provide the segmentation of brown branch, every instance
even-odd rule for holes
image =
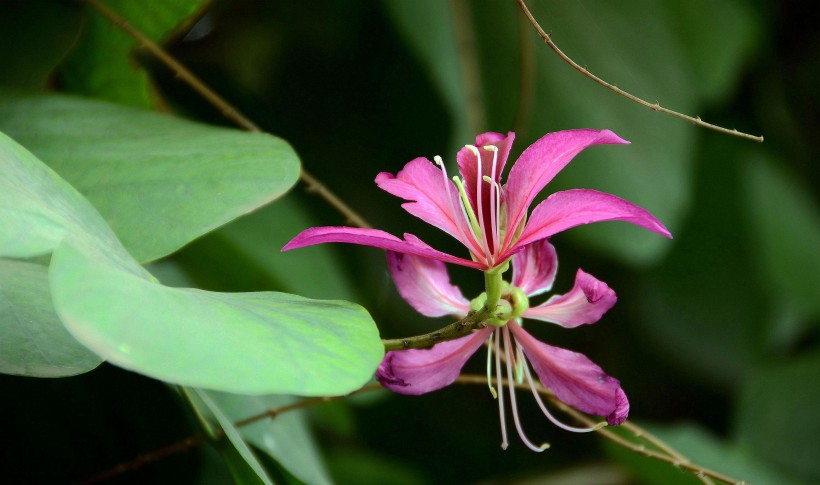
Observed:
[[[581,66],[575,62],[562,51],[557,46],[552,40],[550,35],[545,32],[533,16],[523,0],[516,0],[524,14],[543,40],[559,57],[573,68],[585,76],[611,91],[654,111],[666,114],[681,119],[685,120],[702,127],[726,134],[743,138],[762,143],[764,140],[762,136],[756,136],[744,133],[734,129],[728,129],[709,123],[702,121],[700,117],[692,117],[663,107],[656,103],[650,103],[621,89],[614,85],[607,82],[591,73],[587,68]]]
[[[174,72],[177,77],[187,84],[226,117],[240,127],[251,132],[264,132],[261,128],[246,117],[238,110],[201,80],[160,46],[100,0],[83,0],[89,5],[95,9],[115,25],[137,41],[141,46],[150,52],[165,65]],[[308,192],[316,193],[346,218],[349,223],[358,227],[366,228],[370,226],[365,219],[341,200],[323,184],[302,167],[300,177]]]

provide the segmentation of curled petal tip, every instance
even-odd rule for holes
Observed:
[[[616,409],[606,417],[608,425],[621,425],[627,418],[629,413],[630,407],[628,400],[624,392],[621,388],[618,388],[616,396]]]
[[[631,142],[619,136],[612,131],[607,129],[600,131],[601,143],[612,144],[631,144]]]

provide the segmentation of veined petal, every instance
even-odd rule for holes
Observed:
[[[513,276],[512,284],[521,289],[529,296],[534,296],[545,292],[551,289],[557,272],[558,262],[555,249],[547,239],[543,239],[527,246],[514,255],[512,260]]]
[[[597,222],[620,220],[631,223],[671,239],[671,233],[659,220],[646,210],[614,195],[587,189],[574,189],[554,193],[535,207],[515,247],[525,245],[550,236],[575,226]]]
[[[324,243],[348,243],[369,246],[402,253],[411,254],[454,264],[480,269],[486,269],[485,265],[469,260],[450,255],[434,249],[411,234],[405,234],[405,241],[382,230],[373,229],[355,228],[340,226],[325,226],[305,229],[282,248],[283,251]]]
[[[445,264],[439,261],[408,254],[404,254],[388,251],[387,256],[388,266],[399,293],[412,307],[425,316],[435,317],[449,314],[459,316],[464,316],[469,312],[470,304],[464,297],[458,287],[451,284]]]
[[[506,163],[510,149],[515,137],[514,132],[509,132],[506,136],[500,133],[488,132],[476,136],[476,146],[481,157],[481,174],[478,173],[478,164],[474,152],[464,146],[457,154],[457,160],[460,172],[471,203],[476,207],[476,182],[477,176],[487,176],[493,178],[496,182],[500,182],[500,176]],[[494,156],[492,152],[482,148],[488,145],[495,145],[498,149],[498,156],[495,177],[492,177],[492,164]]]
[[[515,323],[511,321],[508,325],[513,334],[543,385],[549,389],[563,402],[583,412],[607,417],[609,424],[619,424],[625,420],[628,414],[629,404],[618,380],[606,375],[602,369],[582,354],[545,344],[537,340]]]
[[[630,143],[608,130],[577,129],[556,132],[545,135],[526,149],[513,166],[508,177],[506,190],[507,202],[507,227],[511,228],[502,247],[507,247],[511,241],[513,230],[526,216],[528,208],[537,195],[554,177],[561,170],[581,151],[590,146],[601,144],[626,144]]]
[[[585,324],[595,323],[614,305],[617,300],[615,293],[607,284],[579,269],[576,274],[575,284],[571,291],[563,295],[555,295],[543,304],[529,309],[522,315],[527,318],[552,322],[567,328],[573,328]]]
[[[376,378],[385,387],[397,393],[412,395],[419,395],[440,389],[454,382],[466,362],[491,334],[494,328],[485,328],[469,335],[456,339],[439,343],[428,349],[413,349],[393,351],[388,352],[376,372]]]
[[[469,249],[475,253],[480,253],[480,248],[475,242],[461,212],[458,192],[453,182],[443,176],[442,171],[426,158],[420,157],[409,162],[394,176],[387,172],[380,172],[374,181],[380,188],[393,195],[412,202],[403,203],[402,207],[412,215],[448,233],[463,243]]]

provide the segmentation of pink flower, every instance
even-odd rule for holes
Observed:
[[[376,376],[383,386],[397,393],[415,395],[437,390],[454,382],[467,360],[487,341],[488,351],[488,383],[492,373],[492,353],[495,352],[495,374],[502,381],[502,360],[506,365],[507,383],[527,381],[537,402],[547,417],[560,427],[573,431],[591,431],[597,428],[575,428],[561,423],[549,411],[536,390],[527,361],[531,364],[541,383],[565,403],[586,413],[605,416],[609,425],[621,424],[628,416],[629,403],[617,380],[605,374],[602,369],[582,354],[541,343],[522,328],[521,317],[554,323],[565,328],[594,323],[617,302],[615,293],[604,283],[579,269],[572,289],[566,294],[553,296],[539,306],[529,307],[528,296],[535,296],[550,290],[556,274],[557,260],[554,248],[546,239],[527,246],[512,258],[513,280],[502,293],[498,322],[464,337],[436,344],[432,348],[389,351],[379,367]],[[422,314],[429,316],[455,315],[461,317],[484,304],[480,297],[471,303],[464,298],[459,289],[451,284],[444,263],[412,255],[388,252],[388,262],[392,276],[402,297]],[[516,428],[522,440],[531,449],[541,452],[547,445],[536,446],[524,434],[519,420],[514,386],[510,384],[507,389]],[[507,446],[503,385],[499,386],[497,395],[502,428],[502,448]],[[490,382],[490,389],[495,397],[496,392]]]
[[[537,195],[572,158],[586,147],[601,144],[624,144],[629,143],[608,130],[578,129],[547,134],[525,150],[510,170],[506,185],[501,186],[501,177],[515,134],[486,133],[476,137],[476,145],[469,145],[458,152],[457,159],[461,177],[448,178],[443,162],[435,156],[436,164],[425,158],[414,159],[394,176],[383,171],[374,179],[380,188],[407,201],[403,206],[411,214],[443,230],[460,241],[470,252],[470,260],[436,250],[411,234],[404,234],[404,240],[380,230],[344,227],[316,227],[305,230],[288,243],[283,250],[330,242],[353,243],[480,269],[486,271],[502,266],[516,253],[529,245],[572,227],[593,222],[620,220],[629,222],[670,238],[670,232],[649,212],[616,196],[592,190],[580,189],[556,192],[537,205],[528,219],[528,209]]]

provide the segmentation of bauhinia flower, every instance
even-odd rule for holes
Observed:
[[[513,255],[529,245],[572,227],[593,222],[619,220],[629,222],[670,238],[670,232],[649,212],[616,196],[592,190],[579,189],[556,192],[537,205],[528,217],[529,207],[541,190],[583,149],[597,144],[624,144],[629,143],[608,130],[578,129],[547,134],[525,150],[511,168],[505,185],[501,185],[501,178],[515,134],[487,133],[477,136],[475,145],[466,145],[457,155],[460,177],[449,178],[441,157],[434,157],[435,163],[423,157],[412,160],[394,176],[383,171],[374,180],[380,188],[407,201],[403,206],[409,213],[446,232],[461,242],[469,250],[470,260],[445,253],[431,247],[412,234],[405,234],[403,239],[377,229],[341,227],[316,227],[305,230],[288,243],[283,250],[330,242],[358,244],[489,271],[503,268]]]
[[[566,425],[553,416],[542,400],[535,386],[527,360],[542,384],[563,402],[586,413],[604,416],[608,424],[618,425],[628,417],[629,403],[618,381],[604,373],[602,369],[582,354],[545,344],[537,340],[522,328],[522,318],[546,321],[568,328],[597,322],[616,302],[615,293],[604,283],[579,269],[572,290],[565,294],[553,296],[541,305],[530,307],[528,297],[541,294],[551,289],[557,269],[557,260],[554,248],[546,239],[526,246],[512,258],[513,276],[512,285],[504,284],[496,316],[486,327],[461,338],[439,343],[428,349],[397,350],[388,352],[378,369],[376,376],[383,386],[397,393],[417,395],[437,390],[454,382],[468,359],[486,342],[488,351],[487,362],[487,377],[491,392],[498,400],[503,449],[508,445],[505,415],[505,391],[502,383],[505,377],[515,426],[522,441],[534,451],[541,451],[549,445],[535,446],[524,433],[518,414],[514,382],[527,382],[538,405],[550,420],[564,429],[580,432],[591,431],[598,428],[578,428]],[[455,315],[461,317],[485,304],[483,295],[471,302],[467,301],[457,287],[452,285],[443,263],[413,255],[388,252],[388,260],[391,273],[400,295],[418,311],[427,316]],[[494,353],[494,369],[498,384],[497,392],[492,383]],[[506,364],[506,376],[501,374]]]

